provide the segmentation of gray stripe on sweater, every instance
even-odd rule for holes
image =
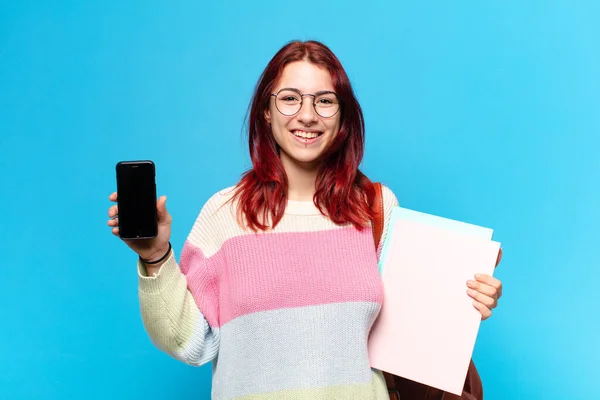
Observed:
[[[189,341],[180,347],[170,353],[175,358],[187,364],[195,366],[200,366],[213,360],[219,351],[219,338],[220,340],[219,328],[212,328],[200,313],[195,329]]]
[[[213,395],[215,399],[229,399],[247,395],[280,390],[363,383],[371,381],[372,373],[368,360],[367,347],[368,331],[381,305],[371,302],[339,303],[259,312],[234,319],[221,328],[221,342],[213,383]]]

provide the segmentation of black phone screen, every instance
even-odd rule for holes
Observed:
[[[133,161],[129,162],[119,162],[116,167],[117,183],[117,194],[119,229],[120,238],[134,239],[151,238],[156,237],[157,231],[156,193],[155,176],[155,169],[154,164],[150,161]]]

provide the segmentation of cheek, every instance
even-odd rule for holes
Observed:
[[[281,134],[285,133],[292,118],[286,117],[279,115],[274,116],[276,115],[271,114],[272,118],[271,119],[271,125],[273,132],[277,134]]]
[[[336,121],[330,121],[327,125],[327,127],[331,132],[334,137],[338,134],[341,127],[341,123],[340,118],[337,118]]]
[[[277,143],[280,147],[284,145],[288,131],[287,127],[291,119],[280,118],[280,116],[274,116],[271,120],[271,131],[274,138]]]

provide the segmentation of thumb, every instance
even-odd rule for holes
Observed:
[[[158,199],[157,204],[157,209],[159,221],[165,219],[168,215],[168,213],[166,207],[166,202],[167,198],[166,196],[162,196]]]

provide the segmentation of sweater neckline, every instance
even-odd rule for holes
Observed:
[[[296,215],[320,215],[322,214],[313,201],[309,201],[291,200],[288,199],[285,214]]]

